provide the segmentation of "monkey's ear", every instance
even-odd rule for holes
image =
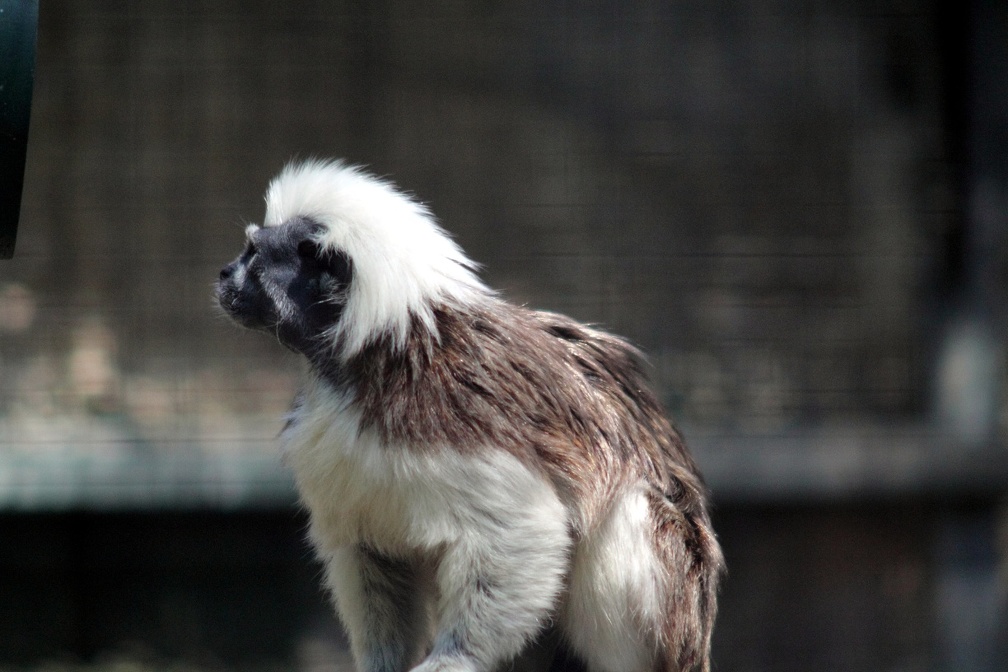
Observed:
[[[315,260],[319,260],[322,256],[322,247],[318,242],[312,239],[305,239],[300,242],[297,248],[298,254],[302,259]]]
[[[346,254],[333,248],[324,246],[315,240],[310,238],[302,241],[298,244],[298,254],[301,258],[318,264],[322,271],[332,276],[336,282],[342,284],[349,281],[352,273],[350,261]]]

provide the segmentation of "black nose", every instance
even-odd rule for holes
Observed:
[[[220,280],[224,281],[230,278],[234,274],[235,268],[235,264],[229,264],[223,268],[220,272]]]

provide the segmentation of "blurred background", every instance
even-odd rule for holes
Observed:
[[[428,204],[506,297],[589,321],[630,337],[648,353],[655,383],[707,476],[729,568],[713,645],[717,672],[833,670],[1008,670],[1008,415],[1005,323],[1008,282],[1008,4],[995,0],[846,0],[338,1],[43,0],[40,4],[35,92],[18,243],[13,260],[0,262],[0,670],[335,670],[347,663],[338,625],[325,603],[289,475],[279,462],[274,441],[297,382],[300,362],[270,339],[239,331],[216,312],[210,293],[219,268],[241,250],[244,224],[262,219],[265,184],[292,157],[344,157],[391,178]]]

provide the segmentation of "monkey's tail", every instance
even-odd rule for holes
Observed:
[[[685,512],[663,493],[653,492],[649,502],[654,529],[653,541],[657,558],[665,570],[665,596],[664,622],[659,624],[662,655],[656,668],[661,672],[709,672],[711,639],[717,608],[717,592],[720,578],[724,571],[724,558],[704,506]]]

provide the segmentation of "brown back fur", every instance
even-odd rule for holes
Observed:
[[[647,382],[640,353],[623,340],[556,314],[537,312],[492,299],[485,307],[458,310],[442,306],[435,312],[439,339],[416,322],[405,347],[397,350],[384,340],[370,344],[341,367],[341,382],[353,390],[366,426],[378,430],[386,441],[419,448],[449,445],[458,451],[475,451],[489,445],[509,451],[534,469],[543,470],[576,515],[572,522],[574,535],[589,534],[622,484],[643,480],[648,486],[657,556],[667,569],[668,620],[660,636],[673,658],[660,663],[667,670],[708,670],[710,639],[716,608],[716,589],[724,561],[709,520],[705,488],[692,459]]]

